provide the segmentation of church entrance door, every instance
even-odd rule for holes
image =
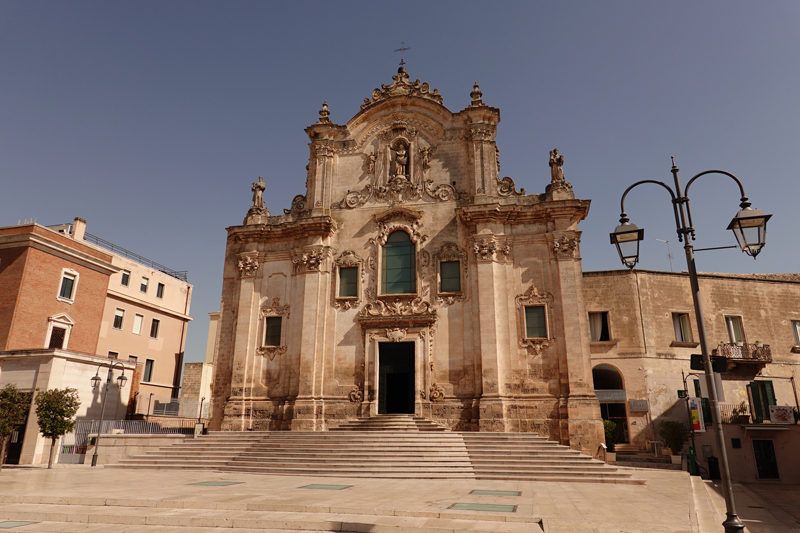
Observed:
[[[379,414],[405,413],[414,414],[415,364],[415,342],[409,342],[389,343],[379,343],[379,382],[378,387],[379,401],[378,410]]]

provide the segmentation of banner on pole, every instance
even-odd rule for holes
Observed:
[[[689,405],[690,409],[692,426],[695,432],[705,432],[705,426],[703,417],[702,402],[701,398],[689,398]]]

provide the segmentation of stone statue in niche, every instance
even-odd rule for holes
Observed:
[[[430,167],[430,162],[433,151],[432,147],[419,148],[419,153],[421,154],[421,158],[422,166],[423,170],[428,170]]]
[[[407,176],[408,154],[406,145],[401,142],[396,144],[395,155],[393,163],[393,176]]]
[[[263,197],[263,193],[265,189],[265,183],[263,182],[263,178],[259,176],[259,182],[253,182],[252,185],[251,190],[253,193],[252,202],[253,200],[253,207],[262,208],[264,207]]]
[[[565,180],[562,167],[564,163],[564,157],[558,153],[558,149],[553,149],[550,153],[549,165],[551,169],[551,182],[555,184],[565,183]]]

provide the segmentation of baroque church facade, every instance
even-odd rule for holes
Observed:
[[[458,431],[534,432],[593,455],[604,438],[599,403],[593,389],[589,326],[584,296],[578,225],[587,215],[590,201],[576,199],[560,168],[564,160],[555,149],[550,155],[551,180],[543,193],[527,194],[508,177],[501,178],[496,137],[500,110],[484,104],[476,83],[467,108],[455,113],[448,111],[438,90],[410,77],[402,66],[390,84],[374,90],[347,125],[333,124],[324,104],[318,122],[308,127],[310,155],[305,194],[296,196],[284,213],[273,217],[263,205],[261,179],[253,185],[253,203],[242,225],[228,227],[214,385],[212,430],[326,430],[353,418],[408,412]]]

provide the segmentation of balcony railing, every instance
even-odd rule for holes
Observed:
[[[737,343],[721,343],[717,348],[712,351],[712,356],[719,356],[731,361],[745,363],[772,363],[772,358],[771,349],[769,345],[762,345],[742,343],[741,345]]]

